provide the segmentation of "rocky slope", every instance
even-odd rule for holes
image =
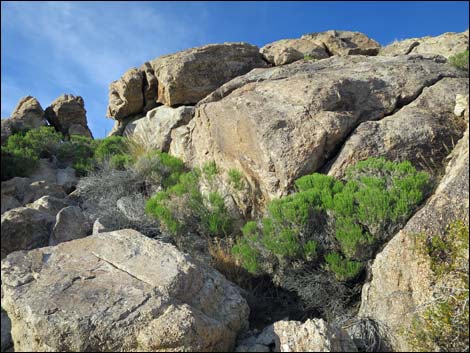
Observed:
[[[393,161],[411,161],[413,166],[430,174],[436,186],[427,201],[378,252],[367,271],[358,310],[350,309],[355,315],[327,322],[306,312],[302,322],[288,317],[261,330],[250,325],[250,295],[203,261],[209,255],[202,238],[188,236],[181,241],[194,243],[185,249],[201,248],[189,255],[165,241],[151,239],[132,229],[109,229],[89,214],[94,210],[75,189],[79,180],[73,167],[58,164],[54,158],[41,158],[37,168],[27,177],[16,177],[1,183],[2,324],[2,349],[49,351],[350,351],[377,349],[399,351],[412,349],[407,338],[416,310],[433,299],[435,280],[430,259],[416,250],[415,234],[442,235],[454,220],[469,225],[468,154],[468,72],[450,65],[447,58],[468,49],[468,31],[461,33],[446,33],[440,36],[408,39],[381,48],[376,41],[359,32],[335,31],[306,34],[300,38],[280,40],[260,48],[246,43],[211,44],[156,58],[128,71],[110,85],[107,116],[117,121],[111,134],[135,137],[147,148],[162,151],[182,159],[187,167],[202,167],[213,161],[222,172],[238,170],[247,182],[237,196],[229,179],[219,178],[217,187],[231,211],[239,215],[239,223],[264,213],[267,202],[292,193],[295,179],[317,171],[342,179],[348,167],[369,157],[384,157]],[[65,136],[78,135],[93,137],[87,123],[83,98],[64,94],[44,110],[34,97],[23,97],[9,119],[1,121],[2,146],[12,134],[50,125]],[[115,187],[128,190],[109,210],[130,209],[131,197],[145,189],[145,181],[134,181],[132,172],[118,172],[105,178],[123,182]],[[143,204],[137,213],[143,222]]]

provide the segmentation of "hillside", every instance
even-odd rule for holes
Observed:
[[[276,41],[261,48],[243,42],[206,45],[155,58],[129,70],[109,85],[107,117],[116,121],[113,129],[105,139],[94,139],[87,122],[86,102],[79,96],[64,94],[44,109],[35,97],[23,97],[9,118],[1,121],[2,168],[1,203],[2,351],[283,351],[468,351],[469,102],[468,31],[397,41],[385,47],[360,32],[331,31]]]

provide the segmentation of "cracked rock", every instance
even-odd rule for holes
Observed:
[[[30,251],[14,252],[2,261],[2,306],[12,320],[12,337],[17,351],[228,351],[232,349],[238,332],[247,328],[249,309],[238,289],[220,274],[177,250],[174,246],[148,238],[133,230],[121,230],[96,235]]]

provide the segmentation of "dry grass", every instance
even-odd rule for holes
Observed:
[[[135,134],[129,134],[124,137],[124,144],[128,152],[134,160],[138,160],[141,157],[147,153],[148,153],[155,149],[152,146],[152,137],[149,132],[145,130],[146,131]]]
[[[235,283],[243,288],[251,288],[251,281],[252,277],[231,254],[230,249],[231,249],[230,242],[224,239],[208,239],[208,246],[209,252],[212,258],[212,266],[225,276],[230,281]]]

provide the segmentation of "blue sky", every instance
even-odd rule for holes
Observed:
[[[446,32],[461,32],[468,28],[469,2],[378,2],[145,2],[23,2],[1,1],[1,118],[8,117],[21,97],[31,94],[39,100],[44,109],[57,97],[65,92],[84,97],[89,125],[95,137],[102,137],[112,128],[113,120],[105,118],[109,83],[117,79],[128,69],[158,56],[205,44],[235,41],[245,41],[260,47],[275,40],[298,37],[305,33],[323,31],[331,29],[360,31],[384,45],[398,39],[440,34]]]

